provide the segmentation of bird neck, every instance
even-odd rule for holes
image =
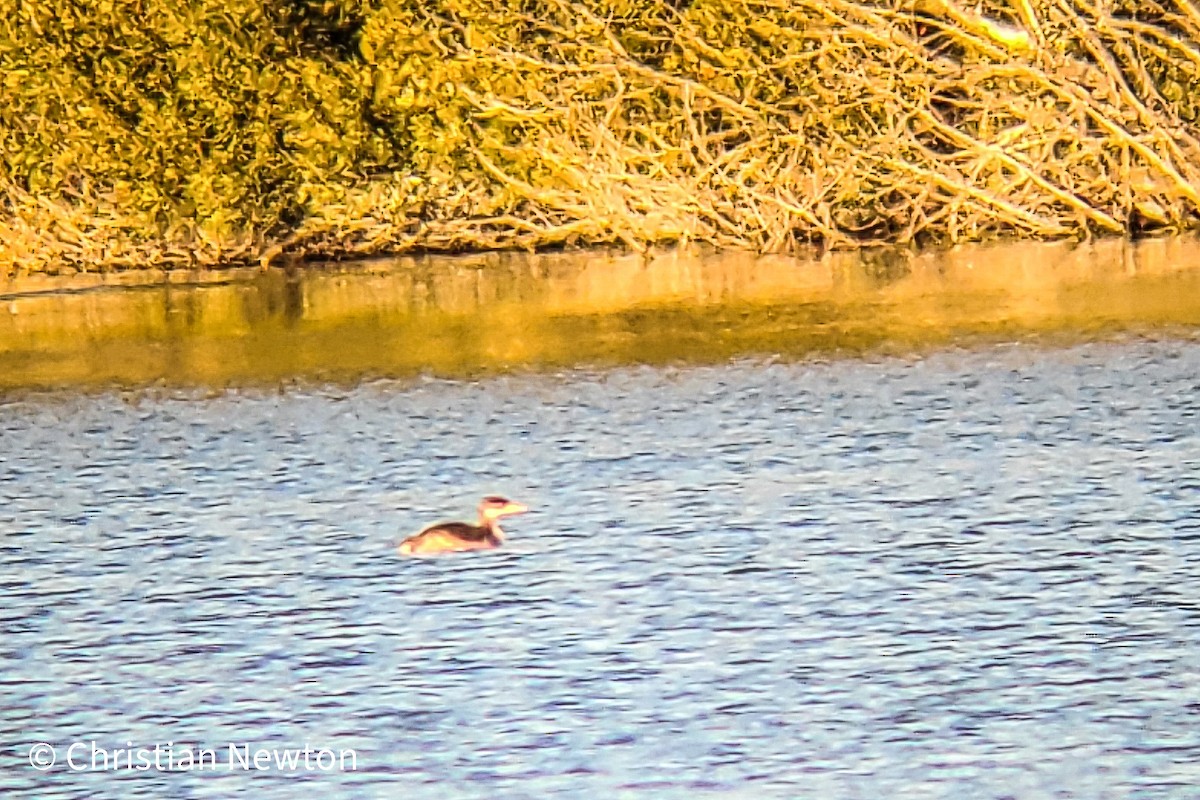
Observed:
[[[498,540],[503,541],[504,537],[499,524],[499,518],[485,513],[481,512],[479,516],[479,526],[487,531]]]

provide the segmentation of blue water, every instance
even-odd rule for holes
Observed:
[[[23,798],[350,798],[739,797],[902,798],[1200,798],[1200,343],[1133,339],[1062,349],[1014,344],[907,358],[513,375],[474,382],[417,381],[203,394],[162,391],[9,395],[0,406],[0,796]],[[424,524],[449,516],[470,518],[479,496],[494,491],[531,504],[536,512],[510,521],[504,550],[421,560],[400,559],[394,544]],[[91,745],[104,749],[212,749],[218,763],[202,769],[91,768]],[[248,770],[227,762],[228,744],[251,749],[353,751],[354,768]],[[43,773],[28,763],[36,742],[54,747],[56,763]]]

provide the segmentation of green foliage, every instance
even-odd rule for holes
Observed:
[[[339,37],[352,39],[360,22],[349,10],[318,4],[267,4],[234,0],[203,0],[182,5],[172,2],[119,3],[102,0],[77,0],[71,3],[21,3],[0,32],[0,67],[7,101],[0,107],[0,155],[5,175],[20,188],[36,195],[59,195],[88,188],[111,196],[120,206],[164,223],[179,217],[193,218],[214,236],[237,229],[273,227],[297,220],[305,211],[304,185],[348,179],[391,162],[392,145],[363,118],[366,89],[354,49],[338,45]]]

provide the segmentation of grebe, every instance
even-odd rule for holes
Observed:
[[[471,550],[494,549],[504,542],[504,537],[498,523],[502,517],[525,513],[529,509],[524,505],[496,495],[483,498],[479,506],[479,526],[460,522],[446,522],[433,525],[403,541],[398,548],[401,555],[420,555]]]

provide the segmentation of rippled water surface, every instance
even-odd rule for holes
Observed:
[[[579,371],[457,382],[425,379],[268,391],[15,394],[0,405],[0,634],[0,797],[357,797],[1196,798],[1200,772],[1200,343],[1187,339],[1128,340],[1063,348],[993,346],[907,358]],[[393,548],[407,532],[447,514],[469,516],[479,495],[496,490],[526,502],[537,512],[513,520],[502,551],[406,561]],[[72,770],[64,757],[75,741],[107,748],[215,748],[220,763],[210,770]],[[354,750],[356,771],[227,769],[226,746]],[[53,745],[59,762],[43,773],[28,764],[34,742]]]

